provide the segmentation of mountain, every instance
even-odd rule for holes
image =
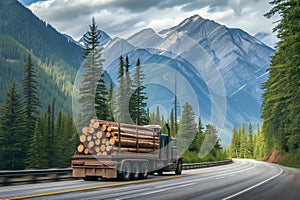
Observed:
[[[1,41],[0,50],[1,73],[0,88],[1,95],[0,102],[3,102],[3,96],[13,80],[20,82],[23,76],[23,69],[28,57],[28,52],[31,52],[33,60],[38,76],[38,85],[40,93],[40,99],[44,108],[55,98],[57,103],[63,111],[71,113],[71,106],[70,99],[72,91],[72,83],[76,74],[77,70],[80,66],[82,61],[82,48],[74,43],[69,41],[66,37],[58,32],[50,25],[36,17],[32,12],[16,0],[8,0],[6,1],[0,1],[0,37]]]
[[[0,35],[9,35],[21,44],[31,50],[40,58],[44,61],[48,58],[62,59],[69,65],[78,68],[82,62],[81,55],[82,49],[77,45],[73,43],[69,43],[65,37],[61,34],[56,31],[52,26],[36,17],[30,10],[26,8],[20,3],[16,0],[9,0],[5,1],[1,1],[0,4]],[[68,51],[64,50],[68,49]]]
[[[148,100],[149,109],[159,104],[165,109],[161,112],[168,115],[173,105],[175,89],[181,107],[187,101],[199,106],[196,111],[202,118],[205,123],[223,124],[222,116],[224,113],[225,123],[221,138],[223,143],[228,144],[233,126],[239,127],[243,123],[251,122],[255,125],[261,122],[260,115],[262,84],[268,77],[266,70],[270,64],[270,56],[274,55],[274,50],[259,40],[240,29],[229,28],[214,21],[202,18],[198,15],[194,15],[175,26],[157,33],[151,29],[145,29],[133,35],[127,39],[117,38],[112,38],[102,31],[101,41],[105,46],[103,53],[105,61],[103,65],[106,71],[107,79],[116,82],[119,55],[129,55],[132,73],[137,58],[141,59],[143,70],[146,75]],[[19,83],[23,75],[23,68],[29,52],[31,52],[38,76],[38,83],[42,104],[45,108],[55,96],[57,105],[66,112],[71,112],[71,95],[76,73],[82,62],[82,48],[70,37],[59,33],[50,25],[39,19],[35,15],[16,0],[0,1],[0,64],[1,70],[0,91],[3,95],[14,78]],[[4,101],[1,95],[0,102]]]
[[[257,33],[253,36],[260,40],[264,42],[266,44],[272,46],[270,47],[275,47],[277,42],[278,42],[278,38],[271,37],[273,36],[267,33],[261,32],[259,32]]]
[[[82,45],[71,37],[71,36],[67,34],[63,34],[63,36],[67,39],[68,43],[73,43],[81,47],[82,47]]]
[[[148,29],[143,29],[143,30],[133,35],[127,39],[128,42],[135,45],[135,46],[147,48],[150,47],[150,48],[155,46],[155,45],[159,43],[164,39],[157,34],[156,34],[154,30],[150,28],[146,28]]]
[[[266,71],[270,64],[270,56],[274,55],[274,50],[256,38],[250,35],[241,29],[229,28],[214,21],[202,18],[198,14],[186,19],[178,25],[171,28],[163,30],[158,33],[151,29],[144,29],[128,38],[127,41],[121,39],[115,40],[105,48],[103,55],[110,55],[109,59],[105,58],[108,65],[107,69],[112,78],[117,76],[114,71],[118,65],[117,55],[129,55],[134,65],[137,58],[141,58],[142,66],[152,66],[146,69],[148,74],[155,74],[163,80],[160,84],[166,84],[172,78],[164,74],[169,73],[175,70],[187,80],[193,90],[197,95],[198,102],[200,102],[200,114],[204,121],[208,123],[214,123],[213,117],[217,122],[222,120],[217,117],[221,112],[225,112],[225,126],[221,137],[223,142],[229,144],[232,126],[240,126],[251,122],[254,125],[261,122],[260,115],[262,89],[262,83],[267,80],[268,74]],[[160,104],[166,108],[166,113],[168,113],[172,107],[172,99],[174,95],[170,90],[163,87],[159,88],[150,84],[155,90],[148,89],[147,92],[156,98],[150,97],[148,103],[150,107],[156,104]],[[224,106],[221,108],[217,108],[213,111],[212,106],[218,107],[220,105]],[[166,70],[162,69],[166,66]],[[221,95],[225,95],[224,99]],[[112,46],[117,47],[113,49]]]

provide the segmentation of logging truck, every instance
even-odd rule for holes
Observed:
[[[165,172],[173,171],[178,175],[182,173],[183,157],[179,156],[176,139],[171,137],[169,126],[166,124],[168,132],[167,134],[162,133],[162,128],[157,125],[138,126],[134,125],[98,120],[91,120],[91,124],[87,127],[84,127],[80,136],[80,143],[75,154],[72,158],[73,177],[83,178],[85,180],[97,180],[100,178],[116,178],[124,181],[142,179],[147,179],[148,175],[156,173],[161,175]]]

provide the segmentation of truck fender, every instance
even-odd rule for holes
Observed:
[[[176,167],[178,165],[178,161],[182,161],[182,164],[184,159],[182,156],[177,156],[176,159]]]

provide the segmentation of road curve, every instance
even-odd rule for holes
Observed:
[[[208,168],[189,170],[185,170],[181,176],[176,176],[171,173],[167,173],[162,176],[151,176],[146,180],[138,181],[122,182],[114,180],[92,181],[88,182],[81,180],[68,181],[10,186],[0,187],[0,199],[23,199],[27,198],[38,199],[70,199],[74,200],[79,199],[154,199],[250,199],[299,199],[300,195],[300,170],[263,162],[248,160],[234,160],[234,163],[227,165]]]

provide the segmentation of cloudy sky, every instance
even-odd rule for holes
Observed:
[[[177,25],[186,18],[198,14],[204,18],[214,20],[219,23],[231,28],[240,28],[246,31],[252,35],[261,32],[269,34],[263,41],[272,46],[276,40],[275,34],[271,32],[274,27],[273,22],[277,19],[266,19],[263,15],[270,10],[269,0],[174,0],[83,0],[18,0],[25,5],[40,18],[49,23],[59,31],[67,34],[78,40],[87,31],[93,15],[100,29],[112,36],[115,36],[136,30],[150,27],[157,31]]]

